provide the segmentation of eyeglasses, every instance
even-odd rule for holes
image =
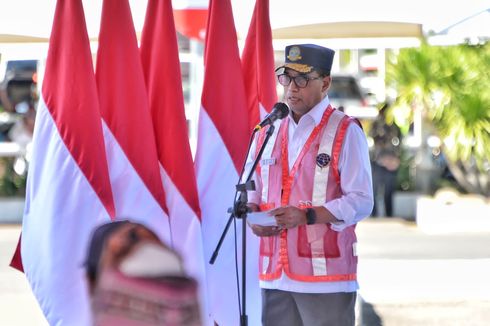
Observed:
[[[294,80],[295,85],[299,88],[306,88],[310,80],[322,79],[322,77],[309,77],[306,75],[298,75],[293,77],[287,74],[281,74],[277,76],[278,80],[279,83],[284,86],[288,86],[290,85],[292,80]]]

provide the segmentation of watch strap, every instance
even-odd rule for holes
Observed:
[[[306,219],[307,223],[305,224],[310,225],[315,224],[317,218],[315,210],[312,208],[307,208],[306,211]]]

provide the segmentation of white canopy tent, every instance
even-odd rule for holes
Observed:
[[[447,2],[443,4],[437,0],[414,0],[410,1],[392,0],[372,0],[368,1],[350,0],[343,1],[321,0],[305,0],[301,2],[294,0],[270,0],[270,16],[272,28],[275,32],[274,38],[333,38],[356,37],[367,37],[361,35],[355,36],[358,30],[362,34],[370,31],[368,37],[384,37],[383,34],[406,37],[421,31],[417,25],[422,27],[424,33],[431,31],[440,32],[453,24],[488,8],[488,0],[468,0],[464,2]],[[32,42],[37,42],[49,38],[56,0],[0,0],[0,43],[26,42],[25,36],[36,37]],[[255,0],[232,0],[235,22],[239,38],[245,38],[247,31]],[[97,38],[99,29],[102,0],[83,0],[88,31],[91,38]],[[147,0],[130,0],[136,30],[141,31],[143,25]],[[182,6],[208,0],[173,0],[174,5]],[[333,24],[329,29],[325,24]],[[368,22],[371,27],[365,28]]]

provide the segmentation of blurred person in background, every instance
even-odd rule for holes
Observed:
[[[173,326],[194,326],[201,325],[200,312],[197,290],[198,285],[195,281],[185,275],[181,260],[177,253],[164,245],[153,232],[143,225],[125,220],[102,224],[93,233],[86,259],[85,267],[92,303],[94,325],[109,326],[115,325],[136,326],[164,325]]]
[[[20,117],[9,130],[7,134],[7,139],[18,144],[25,149],[32,140],[33,135],[36,112],[34,105],[29,102],[25,101],[20,103],[16,107],[21,113]]]
[[[389,107],[389,103],[385,103],[381,108],[377,117],[373,123],[369,132],[369,136],[374,140],[374,148],[372,152],[372,161],[373,191],[375,198],[372,216],[380,216],[379,203],[382,202],[384,207],[384,215],[388,217],[393,216],[393,195],[396,189],[397,179],[397,175],[400,164],[401,148],[401,132],[399,127],[394,122],[388,123],[386,113]]]

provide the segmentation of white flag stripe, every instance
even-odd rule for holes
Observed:
[[[184,261],[185,268],[188,273],[195,277],[197,276],[201,277],[202,271],[202,266],[204,266],[204,261],[201,254],[199,258],[189,254],[194,251],[197,255],[200,249],[202,252],[201,229],[200,222],[195,213],[182,196],[171,179],[160,164],[163,185],[166,192],[167,204],[170,216],[177,216],[171,222],[172,233],[186,238],[185,239],[179,238],[174,240],[174,247],[181,255]]]
[[[204,316],[208,315],[207,298],[207,282],[204,271],[206,263],[203,257],[203,247],[201,229],[201,224],[195,213],[184,198],[161,165],[160,164],[163,185],[166,192],[167,204],[170,216],[175,217],[170,219],[171,229],[174,240],[174,248],[180,255],[183,260],[185,270],[187,274],[197,280],[199,284],[199,295],[200,299],[202,320],[204,324],[212,325],[212,321]]]
[[[133,167],[109,128],[106,123],[102,120],[103,131],[111,183],[117,215],[117,219],[130,219],[135,222],[138,222],[148,227],[158,235],[160,239],[169,245],[171,245],[170,227],[167,215],[155,199]]]
[[[264,106],[260,101],[259,104],[259,108],[260,120],[262,121],[266,116],[266,115],[270,113]],[[271,108],[268,109],[271,110]]]
[[[23,231],[21,252],[24,269],[33,291],[50,324],[56,324],[62,321],[64,325],[91,325],[90,309],[83,265],[91,233],[95,226],[110,221],[110,217],[93,189],[66,147],[41,95],[37,112],[32,159],[30,165],[27,189],[25,210],[23,220]]]

